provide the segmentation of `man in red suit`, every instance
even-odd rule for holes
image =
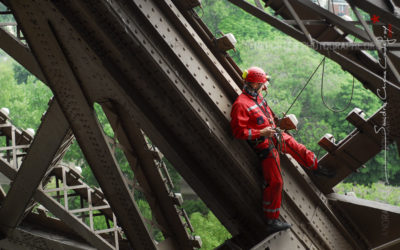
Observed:
[[[281,203],[281,195],[283,183],[280,168],[280,163],[279,152],[290,154],[299,164],[308,169],[314,170],[314,173],[323,176],[332,177],[335,173],[318,165],[318,161],[314,153],[298,142],[290,135],[284,132],[279,132],[277,125],[279,121],[268,105],[266,101],[260,93],[262,89],[266,90],[268,82],[268,78],[265,72],[261,68],[255,67],[251,67],[244,73],[243,77],[245,81],[243,92],[236,100],[233,105],[231,113],[231,126],[233,133],[236,138],[247,140],[258,155],[262,161],[262,171],[265,182],[265,186],[263,194],[263,210],[269,233],[285,230],[292,225],[278,220]]]

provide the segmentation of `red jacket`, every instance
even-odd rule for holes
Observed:
[[[269,139],[265,139],[264,141],[260,140],[260,130],[266,127],[276,127],[274,119],[275,119],[275,116],[271,109],[268,107],[267,103],[264,99],[260,94],[257,96],[257,100],[258,106],[256,103],[256,98],[243,91],[243,93],[237,98],[232,107],[231,114],[231,126],[233,134],[236,138],[248,140],[251,142],[258,138],[261,142],[254,147],[257,149],[263,149],[269,147]]]

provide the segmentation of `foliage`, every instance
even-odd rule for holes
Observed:
[[[186,200],[184,201],[182,206],[185,210],[187,213],[189,217],[194,213],[197,212],[203,215],[206,215],[210,211],[206,205],[199,199],[195,200]]]
[[[19,84],[26,83],[30,74],[26,69],[19,64],[14,63],[13,65],[14,77],[17,83]]]
[[[221,225],[219,221],[211,211],[205,216],[198,212],[191,214],[190,219],[195,231],[195,234],[200,236],[202,240],[202,249],[206,250],[213,249],[218,246],[222,244],[225,240],[229,239],[231,236],[227,230]]]
[[[23,129],[32,128],[37,130],[40,124],[42,115],[47,109],[49,100],[52,96],[52,94],[48,87],[38,81],[35,77],[31,75],[27,77],[25,84],[19,85],[14,77],[13,64],[15,63],[10,59],[4,56],[0,65],[0,101],[1,99],[0,108],[5,107],[10,110],[10,118],[16,126]]]
[[[397,206],[400,206],[400,188],[386,185],[382,183],[374,183],[368,186],[364,185],[355,184],[349,183],[341,183],[334,188],[336,192],[341,194],[345,194],[349,192],[354,192],[358,198],[380,202],[389,204]]]

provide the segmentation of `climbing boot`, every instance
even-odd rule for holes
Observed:
[[[333,178],[336,174],[337,173],[333,170],[328,169],[323,167],[324,166],[318,165],[317,169],[313,171],[313,174],[319,176],[323,176],[329,178]]]
[[[267,230],[269,234],[270,234],[285,230],[291,227],[291,225],[285,222],[283,222],[277,219],[269,219],[271,220],[267,220]]]

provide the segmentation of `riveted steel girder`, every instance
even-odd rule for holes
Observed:
[[[47,1],[42,1],[39,3],[31,4],[21,1],[13,1],[10,5],[18,21],[23,27],[24,32],[29,42],[30,47],[35,55],[40,65],[50,87],[53,91],[66,117],[70,124],[80,146],[94,173],[123,228],[128,238],[134,247],[145,249],[155,249],[154,243],[149,234],[145,226],[131,193],[130,193],[115,159],[112,154],[105,138],[102,130],[96,119],[93,108],[89,103],[79,85],[79,81],[76,77],[74,70],[69,63],[69,58],[65,51],[56,26],[49,23],[47,17],[40,14],[44,9],[48,13],[52,13],[51,4]],[[45,40],[34,38],[38,36],[46,36]],[[37,20],[31,23],[31,19]],[[51,60],[46,60],[49,58],[54,58]]]
[[[21,221],[30,202],[33,196],[40,184],[43,178],[54,159],[59,148],[62,144],[69,130],[69,125],[57,103],[53,102],[50,106],[35,137],[12,185],[0,209],[0,218],[2,218],[0,225],[4,232],[14,229]]]

